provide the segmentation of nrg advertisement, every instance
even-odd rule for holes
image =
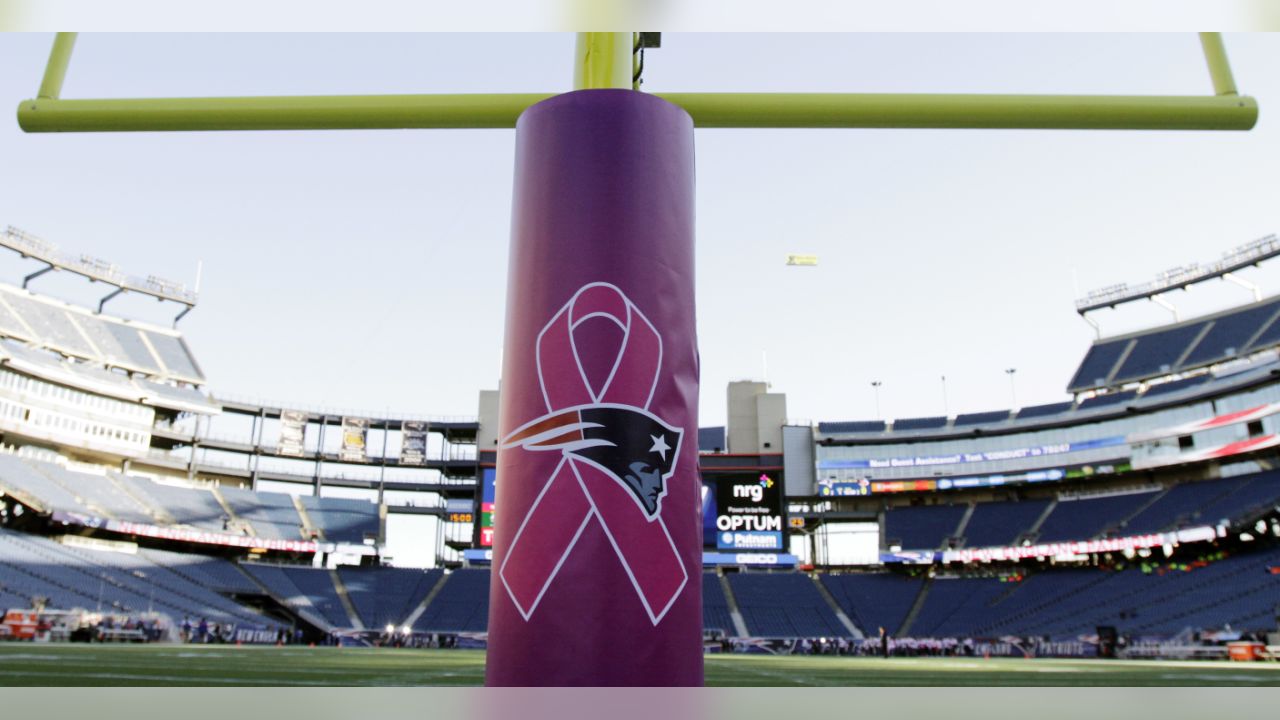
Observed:
[[[740,478],[722,477],[716,481],[716,546],[718,550],[785,551],[782,492],[781,481],[769,474],[763,473],[759,475]]]

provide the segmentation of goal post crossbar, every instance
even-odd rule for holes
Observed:
[[[1200,34],[1215,94],[1200,96],[841,93],[654,93],[686,110],[699,128],[894,128],[1180,130],[1249,130],[1257,123],[1258,105],[1254,98],[1238,95],[1218,33]],[[58,33],[37,98],[20,102],[17,115],[20,127],[26,132],[104,132],[171,131],[513,128],[523,110],[558,93],[439,94],[107,99],[61,99],[61,91],[76,33]],[[579,42],[575,73],[575,87],[619,87],[630,70],[630,44],[588,36],[631,35],[620,33],[584,33]],[[617,71],[625,57],[627,74]]]

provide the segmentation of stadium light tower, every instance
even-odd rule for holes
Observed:
[[[1008,376],[1010,385],[1011,399],[1011,410],[1017,408],[1016,391],[1014,377],[1016,373],[1016,368],[1006,368],[1005,372]]]
[[[881,413],[880,400],[880,387],[884,384],[880,381],[876,380],[871,382],[874,396],[876,419],[884,419]]]
[[[657,33],[578,33],[571,93],[105,99],[60,99],[76,34],[58,33],[36,98],[20,102],[17,122],[28,132],[468,128],[516,128],[516,153],[497,472],[500,487],[494,538],[486,683],[492,685],[701,685],[703,680],[701,583],[702,535],[696,435],[699,377],[694,300],[694,128],[824,128],[1249,130],[1257,121],[1257,103],[1237,93],[1218,33],[1200,34],[1215,95],[1183,96],[783,93],[640,93],[641,50],[658,46]]]

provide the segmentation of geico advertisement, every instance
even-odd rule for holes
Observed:
[[[780,483],[769,475],[763,474],[754,479],[718,479],[716,492],[717,504],[716,528],[717,532],[717,548],[721,550],[784,550],[782,499]]]

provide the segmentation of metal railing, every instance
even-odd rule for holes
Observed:
[[[319,415],[336,418],[344,417],[356,417],[369,419],[376,424],[385,421],[421,421],[429,423],[472,423],[478,421],[478,417],[473,415],[427,415],[371,411],[367,408],[350,408],[302,402],[284,402],[247,395],[231,393],[213,392],[210,397],[216,402],[231,403],[259,408],[303,411],[311,415]]]
[[[191,306],[196,304],[198,295],[183,283],[151,275],[144,277],[133,276],[124,272],[114,263],[85,254],[73,255],[61,251],[56,244],[9,225],[0,237],[0,245],[24,255],[63,269],[118,287]]]

